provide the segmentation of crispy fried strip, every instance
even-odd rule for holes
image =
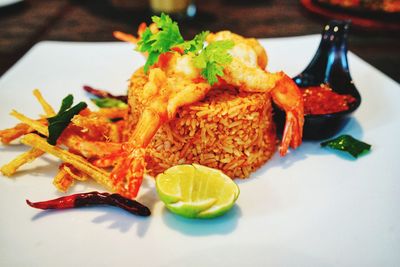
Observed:
[[[68,191],[69,188],[74,185],[74,180],[84,181],[88,179],[88,175],[78,170],[73,166],[70,164],[66,163],[62,163],[59,168],[59,171],[53,180],[53,184],[59,191],[64,192]]]
[[[74,154],[64,150],[58,147],[48,144],[45,139],[35,134],[28,134],[21,138],[21,142],[26,145],[40,149],[59,158],[63,161],[71,164],[76,168],[91,177],[97,182],[105,187],[110,191],[114,191],[113,188],[112,182],[109,177],[111,175],[106,171],[101,169],[94,166],[80,156]]]
[[[88,141],[78,135],[71,135],[62,139],[62,144],[68,147],[72,151],[85,157],[86,158],[102,158],[114,153],[121,151],[121,143],[110,142],[92,141]]]
[[[45,153],[37,148],[33,148],[28,151],[23,153],[15,158],[9,163],[4,165],[0,170],[4,175],[8,176],[12,176],[22,165],[31,162]],[[29,125],[24,123],[20,123],[13,128],[7,129],[9,134],[8,139],[2,136],[2,141],[11,141],[19,137],[32,131],[33,130]],[[48,117],[56,115],[53,109],[43,97],[39,90],[35,89],[33,93],[42,107]],[[1,131],[5,132],[6,130]]]
[[[36,90],[33,90],[33,93],[36,98],[41,105],[46,114],[47,117],[51,117],[56,115],[55,111],[54,110],[50,104],[44,99],[41,93],[38,89],[34,89]]]
[[[92,114],[97,114],[101,116],[105,117],[109,119],[113,119],[122,118],[126,117],[128,112],[128,108],[118,108],[114,107],[112,108],[101,108],[97,111],[93,111]]]
[[[48,136],[48,130],[47,126],[43,124],[39,121],[31,119],[20,113],[15,110],[12,110],[12,111],[10,114],[22,122],[28,125],[35,130],[42,134],[46,136]]]
[[[136,44],[138,41],[139,40],[135,37],[133,35],[118,31],[114,31],[113,34],[114,37],[119,40],[126,42],[133,43],[131,44]]]
[[[73,166],[74,165],[64,163],[62,167],[73,179],[81,181],[86,181],[88,178],[87,174],[80,171]]]
[[[39,129],[33,129],[29,126],[33,123],[31,119],[27,118],[23,115],[15,111],[12,111],[11,115],[24,122],[18,124],[12,128],[0,130],[0,140],[3,144],[7,144],[23,135]],[[45,112],[47,117],[55,116],[56,114],[54,110],[50,105],[43,97],[39,90],[35,89],[33,92],[34,96],[35,96]],[[35,122],[35,126],[36,124],[38,122]],[[28,122],[29,119],[29,124]]]
[[[39,157],[45,153],[39,149],[33,148],[28,151],[21,154],[8,163],[2,166],[0,170],[3,175],[8,176],[12,176],[17,170],[20,167],[24,164],[28,163]]]
[[[62,192],[66,192],[74,183],[74,179],[73,178],[63,167],[64,166],[60,166],[59,172],[57,174],[54,178],[53,180],[53,184],[58,190]]]
[[[86,133],[86,134],[90,139],[94,139],[97,141],[103,141],[110,140],[110,133],[114,124],[110,122],[107,118],[97,116],[92,114],[89,116],[76,115],[71,119],[72,124],[81,128],[82,128],[82,132]]]
[[[12,128],[4,129],[5,130],[0,130],[0,139],[3,144],[8,144],[14,140],[25,134],[32,132],[33,130],[30,126],[24,123],[18,123],[17,125]]]
[[[71,122],[75,125],[82,128],[90,128],[97,131],[101,132],[101,134],[103,134],[108,131],[110,122],[105,118],[100,116],[92,115],[93,113],[89,116],[76,115],[72,118]]]
[[[122,141],[122,134],[119,130],[119,128],[116,124],[112,124],[110,127],[110,130],[108,136],[110,142],[115,142],[117,143]]]

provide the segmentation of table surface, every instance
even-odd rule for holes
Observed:
[[[0,76],[25,54],[35,43],[44,40],[79,41],[95,42],[102,41],[113,41],[112,31],[117,30],[134,33],[139,23],[143,21],[149,21],[151,14],[148,1],[138,0],[98,0],[94,1],[86,0],[26,0],[17,4],[0,8]],[[180,21],[182,35],[187,39],[202,30],[217,31],[227,29],[242,35],[260,38],[306,35],[320,33],[322,26],[328,19],[309,12],[298,1],[290,0],[197,0],[197,16],[190,20]],[[349,49],[396,81],[400,83],[400,32],[374,31],[352,27],[349,41]]]

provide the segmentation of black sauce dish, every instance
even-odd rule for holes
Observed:
[[[361,104],[361,97],[355,86],[350,74],[347,57],[347,40],[350,23],[350,21],[343,21],[333,20],[324,26],[319,47],[312,60],[303,72],[293,78],[296,84],[300,87],[318,86],[322,84],[326,84],[330,86],[335,93],[342,94],[351,94],[356,100],[349,105],[349,109],[339,112],[329,114],[313,115],[305,115],[303,134],[303,140],[321,140],[329,138],[333,136],[339,132],[349,120],[349,115],[355,111]],[[282,132],[283,126],[285,122],[285,113],[275,106],[274,116],[277,126],[278,132]]]

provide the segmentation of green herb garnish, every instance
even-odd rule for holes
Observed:
[[[148,57],[143,70],[147,73],[150,67],[157,63],[160,55],[163,53],[171,51],[174,47],[182,49],[184,54],[190,53],[194,54],[193,60],[195,67],[201,69],[201,75],[212,85],[218,81],[218,76],[223,76],[224,65],[230,63],[233,57],[227,51],[234,46],[234,42],[229,40],[224,40],[216,41],[205,47],[204,46],[205,39],[209,33],[208,31],[204,31],[198,34],[190,41],[184,41],[179,29],[177,22],[175,22],[167,15],[162,13],[160,17],[156,16],[152,16],[152,21],[156,24],[159,30],[157,33],[152,33],[150,29],[148,28],[144,31],[140,41],[138,43],[137,50],[141,52],[148,52]]]
[[[334,149],[343,151],[347,152],[353,156],[355,158],[356,158],[362,154],[369,151],[371,147],[372,146],[368,144],[358,140],[349,135],[342,135],[334,139],[323,142],[321,144],[322,148],[327,146]]]
[[[128,105],[124,102],[118,99],[112,98],[92,98],[91,101],[97,106],[101,108],[111,108],[115,107],[120,108],[126,108]]]
[[[82,110],[88,106],[85,102],[81,102],[72,107],[73,101],[73,95],[69,95],[63,99],[60,109],[56,115],[47,119],[48,121],[48,129],[49,135],[47,141],[49,144],[54,145],[56,144],[57,140],[62,133],[69,124],[72,118]]]
[[[205,40],[209,33],[209,31],[203,31],[195,36],[192,40],[188,41],[186,41],[180,45],[178,45],[184,49],[184,53],[186,54],[190,52],[194,54],[198,54],[204,47],[204,44]]]
[[[221,40],[213,42],[202,50],[193,60],[196,67],[202,69],[201,74],[208,82],[212,85],[218,81],[218,76],[223,76],[224,65],[230,63],[232,60],[232,56],[227,51],[234,46],[234,42],[230,40]]]
[[[160,17],[156,16],[152,16],[152,21],[156,24],[159,29],[157,33],[153,34],[147,27],[143,34],[141,39],[138,43],[137,50],[141,52],[148,52],[148,57],[144,67],[145,72],[147,72],[150,66],[154,65],[158,60],[160,54],[170,51],[171,48],[179,44],[184,43],[184,40],[179,30],[178,24],[171,19],[168,15],[162,13]]]

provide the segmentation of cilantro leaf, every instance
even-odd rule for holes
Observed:
[[[144,69],[145,73],[147,73],[149,68],[150,67],[154,65],[154,64],[158,62],[159,57],[161,53],[157,52],[149,52],[146,63],[145,62]]]
[[[185,54],[189,52],[191,52],[195,54],[197,54],[204,48],[204,44],[205,40],[209,33],[209,31],[203,31],[195,36],[192,40],[188,41],[185,41],[181,46],[183,47],[184,51]]]
[[[207,62],[206,68],[203,69],[201,73],[203,77],[205,77],[211,85],[212,85],[217,82],[218,82],[218,76],[223,76],[223,66],[222,66],[218,64]]]
[[[59,111],[55,116],[48,118],[48,129],[49,135],[47,141],[49,144],[54,145],[56,144],[57,140],[62,133],[69,124],[72,118],[82,110],[88,106],[85,102],[81,102],[76,105],[72,107],[73,101],[73,95],[69,95],[63,99],[61,107]]]
[[[161,28],[165,28],[170,27],[171,24],[176,23],[169,17],[171,16],[164,14],[166,13],[161,13],[160,17],[156,16],[152,16],[152,21],[157,24],[158,27]]]
[[[322,147],[326,147],[326,146],[334,149],[344,151],[349,153],[355,158],[356,158],[362,154],[369,151],[371,147],[372,146],[368,144],[358,140],[349,135],[342,135],[334,139],[323,142],[320,144]]]
[[[153,16],[152,19],[156,24],[160,31],[154,35],[149,38],[155,42],[152,45],[152,49],[162,52],[166,52],[170,50],[170,48],[177,44],[183,43],[184,41],[179,29],[177,22],[172,21],[172,20],[169,16],[162,13],[161,17]]]
[[[222,40],[214,42],[204,48],[204,43],[209,31],[204,31],[198,34],[190,41],[184,41],[184,40],[179,30],[178,24],[167,15],[163,13],[159,16],[153,16],[152,21],[158,26],[158,32],[154,33],[148,28],[143,32],[141,40],[138,43],[137,50],[141,52],[148,52],[148,57],[144,66],[144,71],[147,73],[150,67],[157,63],[161,54],[170,51],[174,47],[182,47],[184,54],[193,53],[195,56],[193,60],[195,66],[201,69],[201,75],[212,85],[218,81],[218,76],[222,76],[224,65],[230,63],[232,59],[231,55],[228,52],[234,45],[233,41],[227,40]]]
[[[90,100],[97,106],[101,108],[110,108],[114,107],[123,108],[127,107],[127,104],[124,102],[120,100],[113,98],[94,98]]]
[[[137,50],[141,52],[146,52],[150,50],[151,50],[151,46],[152,42],[150,39],[151,36],[153,35],[150,29],[147,27],[143,33],[141,38],[139,42],[138,43]]]
[[[205,47],[198,55],[194,57],[193,62],[195,67],[202,69],[201,74],[208,82],[212,85],[218,81],[218,76],[222,76],[223,72],[224,66],[232,61],[232,56],[228,52],[234,45],[233,41],[229,40],[219,40],[221,41],[216,41]]]
[[[171,48],[177,45],[184,43],[184,40],[179,30],[178,24],[171,19],[168,15],[162,13],[160,17],[156,16],[152,16],[152,21],[156,24],[159,30],[157,33],[152,33],[150,29],[148,28],[144,31],[141,39],[138,43],[137,50],[141,52],[148,52],[149,54],[146,62],[144,66],[145,73],[149,68],[157,62],[160,54],[170,51]]]

